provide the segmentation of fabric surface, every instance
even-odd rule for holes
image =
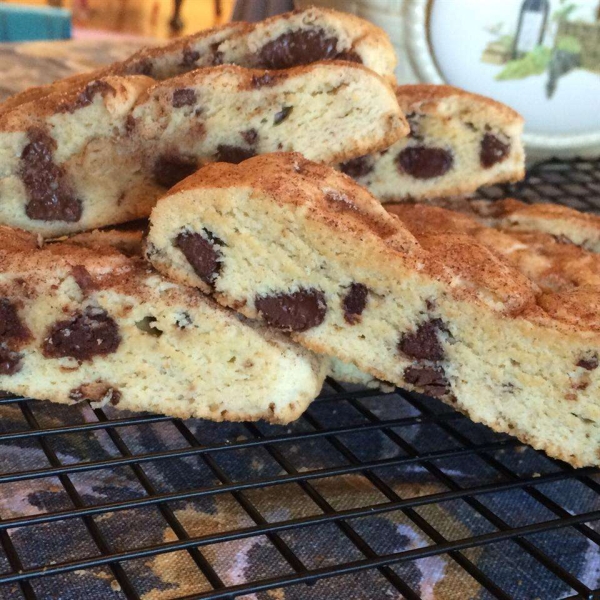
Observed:
[[[147,497],[150,493],[165,494],[204,489],[207,496],[124,511],[104,510],[92,520],[113,553],[177,541],[179,536],[165,516],[166,509],[189,536],[205,536],[255,526],[252,509],[266,522],[277,522],[387,503],[392,495],[405,500],[508,481],[499,467],[525,478],[539,479],[560,472],[563,467],[528,448],[509,445],[499,450],[424,461],[410,461],[411,452],[421,455],[451,454],[465,446],[464,439],[484,449],[509,439],[469,422],[438,402],[421,398],[416,406],[396,394],[375,396],[355,401],[328,399],[316,402],[305,417],[288,427],[186,421],[181,428],[171,421],[90,432],[45,437],[43,446],[39,440],[27,439],[0,444],[0,465],[2,474],[103,460],[115,460],[125,456],[188,449],[194,444],[221,449],[194,456],[153,461],[56,477],[47,477],[0,485],[0,519],[72,509],[74,505],[95,506]],[[427,503],[417,508],[285,531],[274,537],[258,536],[201,547],[202,555],[227,587],[289,574],[294,570],[276,547],[283,544],[309,569],[321,569],[366,558],[351,537],[359,538],[377,554],[396,553],[498,531],[498,526],[481,514],[486,509],[511,528],[557,518],[535,496],[521,489]],[[422,598],[433,600],[486,599],[492,597],[453,555],[443,554],[397,563],[387,573],[374,570],[319,581],[312,586],[298,585],[242,597],[260,600],[356,600],[402,598],[389,579],[395,576]],[[515,599],[567,598],[573,591],[515,542],[507,541],[465,550],[461,557]],[[101,553],[83,518],[12,529],[9,536],[26,569],[96,556]],[[143,600],[168,600],[208,591],[212,588],[187,550],[121,563],[127,579]],[[600,558],[598,548],[576,529],[568,528],[527,537],[528,541],[592,589],[599,586]],[[43,599],[127,598],[108,566],[33,580],[34,592]],[[599,496],[584,482],[569,478],[558,482],[536,485],[536,491],[574,515],[600,508]],[[87,406],[63,406],[34,401],[28,403],[40,429],[96,421],[100,417]],[[356,461],[369,464],[399,458],[395,466],[280,485],[274,483],[281,475],[347,467]],[[16,404],[0,406],[0,432],[29,429],[23,413]],[[294,441],[235,449],[258,436],[295,436]],[[387,423],[412,420],[412,424],[361,432],[359,426],[370,423],[369,414]],[[324,428],[350,428],[344,435],[303,439],[302,435]],[[0,598],[10,600],[23,597],[17,585],[0,587]],[[241,493],[214,492],[231,482],[251,485]],[[121,419],[129,415],[107,407],[104,411],[109,418]],[[0,552],[1,573],[10,570],[4,553]],[[73,499],[64,485],[72,485],[78,498]],[[266,481],[272,484],[260,487],[253,484]]]
[[[405,552],[555,519],[600,510],[599,479],[594,470],[573,478],[567,467],[470,421],[435,400],[376,393],[333,398],[334,389],[328,389],[329,398],[313,403],[306,416],[288,427],[169,420],[42,437],[3,438],[9,432],[60,427],[128,417],[110,407],[96,413],[88,405],[62,406],[33,400],[23,405],[0,401],[0,521],[99,505],[104,508],[94,516],[12,528],[0,540],[0,578],[15,569],[15,554],[26,571],[102,555],[98,535],[105,552],[123,552],[275,522],[315,518],[335,511],[375,507],[403,500],[423,503],[410,508],[284,530],[276,535],[259,535],[201,546],[201,555],[183,550],[123,562],[114,570],[107,566],[32,579],[30,587],[37,598],[63,600],[98,599],[119,600],[135,597],[123,587],[129,585],[142,600],[166,600],[197,595],[212,589],[207,577],[216,577],[227,587],[291,574],[300,566],[285,559],[291,553],[304,569],[328,569],[379,555]],[[498,596],[485,589],[492,585],[517,600],[566,598],[576,593],[565,581],[570,577],[593,590],[600,586],[600,561],[598,521],[585,526],[564,528],[530,535],[518,541],[502,541],[470,547],[453,554],[437,552],[417,560],[403,560],[386,569],[374,569],[239,597],[250,600],[394,600],[402,598],[402,585],[426,600],[487,600]],[[135,49],[132,45],[118,46],[113,43],[73,42],[0,47],[0,92],[3,96],[126,56]],[[2,479],[6,474],[100,460],[108,461],[103,469],[8,482]],[[114,503],[204,489],[202,497],[113,511]],[[191,449],[194,444],[213,448],[206,453],[126,465],[112,464],[129,456]],[[10,600],[26,598],[19,584],[0,585],[0,599]],[[278,436],[278,443],[249,445],[261,436]],[[312,472],[330,469],[352,473],[314,476]],[[307,478],[281,485],[277,480],[299,474]],[[543,563],[558,563],[563,574],[553,574]],[[244,491],[229,492],[232,483],[248,484]],[[320,430],[345,430],[335,435],[312,435]],[[499,484],[491,493],[479,493],[483,488]],[[210,566],[204,575],[198,565],[204,561]],[[530,484],[513,486],[516,477]],[[480,490],[469,495],[463,489]]]

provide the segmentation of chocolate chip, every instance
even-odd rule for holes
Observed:
[[[323,322],[327,310],[327,306],[324,294],[320,290],[309,288],[290,293],[282,293],[256,297],[255,302],[256,308],[268,324],[283,330],[301,332],[317,326]]]
[[[104,81],[98,80],[90,83],[77,95],[74,101],[68,102],[64,102],[58,106],[57,111],[60,112],[68,112],[72,113],[79,109],[89,105],[92,103],[96,94],[100,93],[104,96],[109,92],[114,95],[116,91],[111,85]]]
[[[563,244],[574,245],[572,241],[567,237],[563,234],[559,234],[557,235],[551,234],[552,239],[553,238],[555,242],[559,244]]]
[[[263,46],[258,54],[258,60],[261,67],[273,69],[284,69],[296,66],[304,65],[321,60],[338,58],[348,60],[354,55],[349,51],[338,53],[336,48],[338,41],[336,37],[329,37],[323,29],[316,29],[311,31],[301,30],[283,34]]]
[[[227,163],[238,164],[256,155],[254,150],[231,145],[220,144],[217,148],[217,154],[216,156],[218,161]]]
[[[599,359],[597,353],[588,357],[580,359],[577,363],[577,366],[585,369],[589,371],[595,370],[599,365]]]
[[[49,358],[71,357],[81,361],[91,360],[95,356],[111,354],[117,350],[121,341],[117,324],[104,310],[90,307],[85,310],[76,312],[71,319],[57,322],[51,329],[43,344],[42,349],[45,356]]]
[[[366,306],[368,294],[368,289],[364,284],[358,283],[351,283],[349,290],[343,300],[344,316],[345,321],[350,324],[353,325],[360,321],[360,317]]]
[[[22,367],[21,363],[22,357],[20,353],[12,351],[3,344],[0,344],[0,375],[13,375],[19,372]]]
[[[343,51],[337,54],[335,57],[336,60],[340,60],[362,64],[363,62],[361,57],[353,50],[349,50],[347,51]]]
[[[444,359],[444,351],[438,337],[439,330],[447,331],[443,323],[440,319],[431,319],[420,324],[414,333],[405,333],[401,338],[398,345],[399,350],[404,354],[409,357],[421,360],[439,361]]]
[[[408,174],[418,179],[428,179],[438,177],[445,174],[453,165],[453,158],[449,151],[442,148],[422,146],[410,146],[401,151],[395,159],[396,164],[399,170]]]
[[[373,165],[368,155],[364,155],[348,161],[340,165],[341,171],[353,178],[359,178],[365,176],[373,171]]]
[[[89,272],[84,266],[80,265],[76,265],[71,269],[71,273],[82,292],[85,295],[97,288],[95,281]]]
[[[140,75],[151,76],[153,68],[152,62],[149,58],[145,58],[137,61],[128,66],[127,70],[127,74],[134,75]]]
[[[16,308],[12,302],[5,298],[0,298],[0,342],[10,342],[12,346],[12,343],[25,341],[30,338],[30,332],[23,324],[20,319]]]
[[[183,49],[181,66],[189,68],[195,66],[197,62],[200,57],[200,53],[188,46]]]
[[[56,141],[40,128],[31,128],[28,132],[28,143],[23,150],[21,156],[20,174],[29,197],[26,209],[27,216],[33,220],[76,222],[80,220],[82,213],[82,203],[75,195],[66,180],[64,169],[53,162],[53,153],[56,147]]]
[[[210,52],[211,58],[210,63],[214,66],[223,64],[223,53],[218,50],[219,46],[220,46],[221,42],[213,42],[210,46]]]
[[[292,106],[285,106],[279,111],[275,114],[274,119],[274,125],[278,125],[284,121],[284,119],[285,121],[291,112],[292,112],[293,108]]]
[[[163,187],[170,188],[195,172],[198,167],[196,160],[173,154],[166,154],[159,157],[154,165],[154,178],[157,183]]]
[[[172,98],[172,106],[175,108],[180,108],[186,106],[191,106],[195,104],[197,99],[195,90],[190,88],[182,88],[174,90]]]
[[[421,389],[425,393],[433,397],[441,397],[450,392],[450,386],[443,369],[439,366],[435,367],[429,366],[408,366],[404,372],[404,378],[407,383]]]
[[[181,250],[197,275],[208,285],[213,285],[221,270],[222,264],[221,260],[222,254],[218,246],[225,246],[224,242],[204,228],[204,236],[199,233],[184,231],[178,234],[175,240],[175,246]]]
[[[254,146],[258,138],[258,132],[254,128],[241,132],[241,135],[248,145],[253,146]]]
[[[128,115],[125,121],[125,132],[128,136],[132,134],[134,132],[136,125],[137,121],[136,120],[132,115]]]
[[[481,141],[480,152],[480,162],[483,168],[489,168],[498,163],[504,160],[508,157],[511,148],[510,143],[503,141],[495,135],[490,133],[485,133]]]
[[[282,76],[274,73],[265,72],[263,75],[257,76],[252,76],[251,81],[251,87],[258,89],[268,86],[272,86],[280,80]]]

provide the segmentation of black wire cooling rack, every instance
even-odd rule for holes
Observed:
[[[477,599],[594,598],[600,585],[600,471],[589,468],[577,470],[548,458],[508,436],[495,434],[433,399],[399,390],[389,393],[330,382],[302,418],[288,427],[253,424],[221,424],[91,408],[88,404],[63,406],[10,396],[0,397],[0,599],[101,598],[157,600],[237,598],[262,600]],[[585,210],[600,210],[600,162],[552,162],[535,167],[521,185],[481,191],[486,197],[514,196],[533,201],[554,201]]]

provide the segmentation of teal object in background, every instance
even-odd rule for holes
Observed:
[[[71,12],[67,9],[48,7],[26,6],[15,4],[8,4],[0,3],[0,42],[7,42],[41,40],[66,39],[71,38]]]

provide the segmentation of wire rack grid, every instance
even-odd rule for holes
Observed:
[[[389,393],[330,382],[302,418],[287,428],[258,423],[222,424],[92,408],[88,405],[62,406],[6,395],[0,397],[0,599],[101,598],[135,600],[199,599],[316,600],[500,598],[600,598],[600,472],[590,468],[576,470],[527,447],[510,437],[493,433],[433,399],[399,390]],[[526,181],[514,186],[481,190],[489,198],[511,195],[530,201],[551,201],[598,213],[600,209],[600,161],[548,162],[530,171]]]

